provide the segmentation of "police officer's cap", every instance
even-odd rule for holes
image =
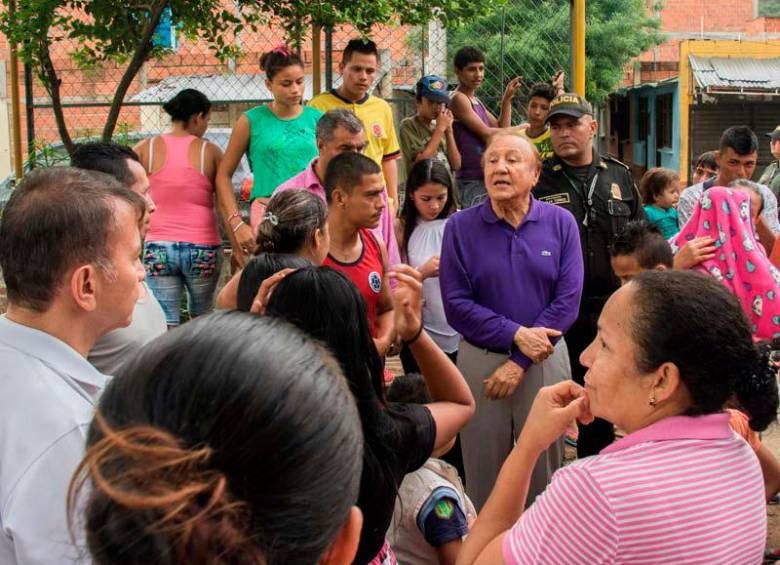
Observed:
[[[589,102],[583,97],[576,93],[562,93],[555,97],[550,104],[550,109],[545,121],[546,123],[556,116],[562,115],[579,118],[585,115],[593,115],[593,109]]]
[[[773,140],[777,140],[780,139],[780,125],[779,125],[771,132],[765,134]]]

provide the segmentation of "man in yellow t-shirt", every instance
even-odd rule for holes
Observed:
[[[554,84],[539,82],[532,85],[528,97],[527,109],[528,126],[517,130],[519,134],[531,141],[536,146],[542,160],[549,158],[553,155],[553,150],[549,127],[545,121],[550,108],[550,104],[557,94],[557,88]],[[562,74],[559,74],[552,80],[562,82]]]
[[[378,69],[379,59],[376,43],[353,38],[346,46],[339,68],[343,80],[341,85],[330,92],[317,95],[310,101],[309,105],[324,112],[338,108],[343,108],[353,111],[364,124],[368,146],[364,153],[382,167],[387,193],[394,211],[398,203],[397,193],[398,179],[397,160],[400,156],[400,149],[394,125],[392,110],[388,102],[367,93]]]

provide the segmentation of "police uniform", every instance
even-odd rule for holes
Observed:
[[[597,321],[605,302],[620,284],[611,267],[609,250],[629,221],[645,217],[636,186],[628,167],[613,157],[599,154],[594,149],[592,161],[583,180],[556,155],[544,162],[539,180],[532,192],[537,199],[564,207],[574,215],[579,227],[585,270],[583,294],[578,318],[565,336],[570,355],[573,379],[583,385],[586,369],[578,363],[581,352],[595,339]],[[593,425],[579,427],[578,456],[582,457],[596,453],[614,440],[613,425],[597,418]],[[559,114],[577,117],[592,113],[588,102],[575,94],[564,94],[553,100],[547,120]]]
[[[780,198],[780,160],[775,160],[766,167],[761,176],[758,182],[769,187],[776,197]],[[772,142],[780,140],[780,124],[771,132],[765,134],[773,141]]]

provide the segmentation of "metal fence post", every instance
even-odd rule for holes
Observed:
[[[19,86],[19,71],[17,51],[16,43],[10,42],[10,84],[12,104],[12,138],[15,177],[18,181],[23,175],[22,146],[21,125],[20,99]],[[16,10],[16,0],[10,0],[8,10],[12,15]]]
[[[326,91],[332,90],[333,86],[332,58],[333,42],[333,27],[327,26],[325,32],[325,85]]]
[[[34,166],[35,142],[34,107],[33,78],[33,73],[30,65],[25,63],[24,68],[25,96],[26,120],[26,126],[28,149],[28,161],[31,167]]]
[[[316,95],[322,92],[321,59],[321,26],[315,23],[312,27],[312,49],[313,95]]]

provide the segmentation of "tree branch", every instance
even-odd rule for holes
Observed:
[[[47,32],[47,41],[38,43],[39,55],[42,67],[42,73],[46,78],[44,85],[50,96],[52,104],[52,108],[61,140],[70,155],[74,148],[74,144],[67,128],[60,93],[61,82],[58,76],[50,55]]]
[[[112,136],[127,92],[135,77],[153,49],[151,42],[154,32],[160,21],[163,11],[168,4],[168,0],[159,0],[152,4],[149,19],[144,29],[134,54],[123,75],[117,87],[102,135],[103,141],[109,141]]]

